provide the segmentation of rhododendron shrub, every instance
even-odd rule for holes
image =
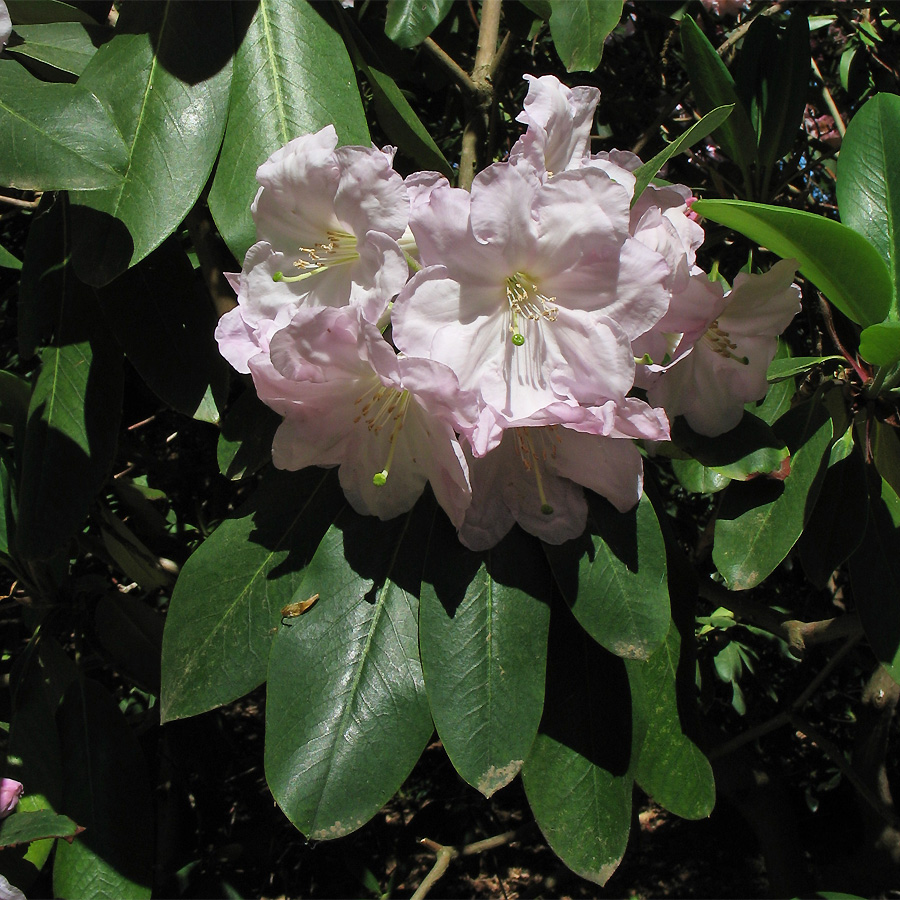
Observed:
[[[900,697],[900,474],[900,313],[896,280],[900,100],[880,91],[893,70],[891,10],[806,4],[573,2],[367,3],[5,3],[0,3],[0,561],[4,570],[4,777],[0,802],[0,892],[10,896],[357,895],[353,872],[367,871],[366,892],[426,895],[443,869],[421,879],[421,855],[386,849],[378,822],[437,847],[417,806],[431,803],[435,760],[477,792],[458,793],[476,832],[468,849],[449,812],[442,838],[465,854],[512,839],[480,830],[521,820],[577,874],[622,895],[647,893],[626,873],[636,802],[691,820],[710,816],[719,796],[759,811],[740,784],[772,783],[774,760],[793,773],[797,796],[758,828],[768,852],[794,850],[769,836],[784,827],[804,846],[772,868],[771,895],[804,896],[835,885],[806,873],[823,855],[790,811],[829,803],[830,765],[863,798],[850,834],[830,835],[828,846],[861,847],[840,889],[881,896],[899,855],[887,766],[891,717]],[[222,746],[241,747],[246,722],[265,722],[256,762],[224,762]],[[321,844],[364,830],[338,874]],[[227,833],[230,847],[253,846],[254,865],[222,870],[235,855],[208,852]],[[241,784],[263,785],[270,800],[250,806]],[[511,801],[475,809],[518,779]],[[428,749],[413,785],[383,813]],[[540,894],[539,868],[515,857]],[[829,119],[839,142],[808,125]],[[788,723],[792,741],[768,743]]]

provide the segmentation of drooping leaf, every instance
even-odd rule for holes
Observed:
[[[233,38],[229,5],[220,2],[182,3],[169,1],[161,3],[130,4],[123,8],[114,38],[99,49],[85,69],[77,84],[94,92],[109,109],[127,147],[127,176],[116,188],[71,194],[76,225],[73,249],[75,270],[83,281],[94,286],[105,285],[160,245],[182,223],[207,181],[220,147],[228,113]]]
[[[568,867],[583,877],[604,885],[618,866],[625,852],[630,828],[633,751],[631,696],[624,661],[602,649],[579,627],[567,609],[556,606],[551,625],[544,714],[537,737],[522,769],[523,785],[534,816],[549,845]]]
[[[64,694],[58,717],[62,747],[67,748],[63,760],[65,790],[63,812],[86,829],[72,844],[58,841],[53,872],[53,895],[66,900],[85,897],[108,898],[150,898],[153,872],[155,825],[149,776],[141,748],[114,699],[99,683],[80,677]]]
[[[534,740],[542,713],[552,577],[536,541],[517,529],[482,559],[460,546],[448,522],[431,537],[420,606],[420,644],[425,682],[434,722],[447,753],[460,775],[487,797],[509,783],[518,772]]]
[[[581,539],[545,548],[554,576],[562,594],[582,626],[596,641],[612,653],[625,658],[645,659],[665,640],[670,614],[667,586],[664,546],[656,514],[648,498],[644,497],[634,509],[621,514],[606,500],[590,494],[589,502],[588,529]]]
[[[865,326],[881,322],[890,310],[893,290],[889,271],[873,246],[857,232],[835,221],[800,210],[734,200],[699,200],[692,205],[692,209],[707,218],[736,230],[784,258],[796,258],[799,263],[799,271],[822,291],[829,301],[854,321]]]
[[[685,15],[681,21],[680,33],[685,56],[685,62],[693,93],[702,112],[708,114],[718,107],[734,105],[733,111],[712,135],[727,155],[746,171],[756,158],[757,146],[756,135],[745,109],[737,94],[733,78],[712,45],[691,17]]]
[[[618,24],[622,14],[624,0],[550,0],[551,13],[549,21],[551,33],[556,51],[568,72],[581,71],[593,71],[599,66],[603,50],[603,42]]]
[[[894,290],[892,317],[896,319],[900,313],[897,309],[897,292],[900,281],[900,173],[896,164],[896,149],[900,140],[900,97],[882,92],[869,100],[852,118],[842,143],[838,166],[837,194],[841,218],[846,225],[865,236],[878,251],[889,270]],[[866,356],[872,363],[877,361]]]
[[[112,36],[113,31],[105,26],[89,25],[72,22],[60,22],[43,25],[17,26],[15,32],[24,42],[6,47],[8,52],[40,61],[64,72],[79,76],[95,53],[99,45]]]
[[[270,470],[254,497],[235,518],[224,521],[187,561],[175,586],[167,616],[162,651],[161,719],[166,721],[198,714],[241,696],[265,681],[269,647],[281,620],[280,609],[290,601],[306,576],[304,571],[321,538],[345,502],[333,479],[321,470],[310,469],[296,474]]]
[[[385,32],[395,43],[404,48],[414,47],[422,42],[444,18],[452,7],[452,0],[388,0],[385,25]]]
[[[49,810],[40,810],[32,812],[18,812],[0,823],[0,849],[47,838],[72,838],[82,830],[68,817],[56,814]]]
[[[104,106],[95,94],[81,85],[46,83],[32,76],[16,62],[0,60],[0,185],[25,190],[45,190],[77,189],[92,191],[122,183],[128,163],[128,154],[123,138]]]
[[[720,126],[728,117],[734,109],[734,105],[730,104],[713,109],[650,160],[639,167],[634,173],[636,180],[632,205],[636,202],[640,195],[669,159],[692,146]]]
[[[342,40],[325,20],[318,7],[303,0],[260,0],[246,33],[236,52],[228,123],[209,199],[210,210],[221,233],[236,259],[240,262],[257,237],[249,207],[258,189],[255,171],[273,152],[300,135],[315,132],[333,123],[341,143],[367,145],[371,141],[351,61]]]
[[[682,818],[697,819],[710,815],[715,801],[715,784],[711,765],[698,747],[684,734],[679,716],[676,692],[676,671],[678,667],[681,640],[675,625],[671,623],[666,640],[646,661],[627,660],[626,664],[631,692],[636,707],[640,706],[649,723],[639,749],[637,762],[633,770],[636,781],[656,802]]]
[[[313,840],[338,838],[359,828],[394,794],[412,769],[433,730],[418,651],[417,595],[429,521],[422,521],[422,503],[412,512],[384,524],[347,510],[328,531],[308,567],[299,593],[321,597],[293,626],[280,628],[271,648],[267,688],[265,767],[267,781],[279,806],[299,830]]]
[[[733,482],[727,489],[716,521],[713,561],[732,591],[752,588],[766,578],[785,557],[799,538],[815,504],[827,462],[826,452],[832,439],[832,420],[817,396],[789,411],[774,426],[774,432],[786,442],[791,451],[790,474],[783,480],[756,479],[750,482]]]

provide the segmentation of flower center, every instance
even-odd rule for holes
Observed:
[[[326,233],[326,240],[311,247],[298,247],[300,255],[293,265],[301,272],[293,276],[285,276],[283,272],[278,271],[273,274],[273,280],[291,283],[300,281],[329,267],[352,262],[359,258],[356,237],[348,233],[329,229]]]
[[[556,434],[557,426],[552,425],[535,428],[515,428],[515,451],[527,471],[533,472],[541,505],[540,509],[543,515],[552,515],[554,511],[552,506],[548,503],[543,485],[542,466],[546,465],[547,460],[555,458],[556,454],[556,447],[559,442],[559,438]]]
[[[540,292],[533,279],[521,272],[517,272],[506,278],[506,295],[510,310],[510,322],[509,329],[512,343],[516,346],[522,346],[526,340],[519,330],[518,316],[534,321],[544,319],[549,322],[555,321],[558,315],[558,307],[552,304],[556,299]]]
[[[354,425],[365,420],[368,430],[377,436],[386,425],[390,425],[389,448],[384,468],[373,476],[373,485],[380,487],[385,485],[393,462],[397,440],[402,430],[409,402],[409,392],[385,386],[378,382],[355,401],[355,405],[361,405],[360,411],[353,421]]]
[[[717,319],[712,322],[707,331],[703,334],[703,339],[713,351],[727,359],[732,359],[743,365],[749,365],[749,360],[746,356],[738,357],[733,351],[738,347],[735,343],[731,341],[728,332],[721,330]]]

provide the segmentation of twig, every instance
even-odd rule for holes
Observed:
[[[42,197],[42,192],[37,192],[33,200],[28,201],[18,198],[8,196],[0,193],[0,202],[10,205],[25,209],[37,209]]]
[[[423,43],[423,47],[431,53],[435,60],[439,62],[459,83],[461,87],[471,94],[475,94],[477,89],[475,84],[467,73],[430,37],[426,37]]]
[[[451,860],[459,857],[477,854],[510,843],[519,832],[514,830],[466,845],[460,848],[440,844],[428,838],[420,838],[420,843],[436,853],[436,860],[434,865],[412,896],[411,900],[421,900],[425,897],[436,882],[445,874]]]
[[[815,59],[811,59],[812,67],[815,74],[821,83],[823,97],[828,108],[834,120],[839,133],[843,139],[846,133],[846,126],[835,104],[831,93],[827,86],[823,76],[819,68]]]

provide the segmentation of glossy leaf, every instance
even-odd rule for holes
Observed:
[[[669,611],[664,545],[656,514],[648,498],[644,497],[634,509],[626,513],[620,513],[604,499],[591,495],[589,499],[588,529],[582,538],[557,546],[546,545],[545,549],[559,589],[582,627],[600,644],[612,653],[625,658],[643,659],[649,656],[664,639],[668,629]]]
[[[734,109],[734,103],[715,108],[702,118],[650,160],[639,167],[634,173],[636,180],[632,205],[636,202],[640,195],[669,159],[692,146],[720,126],[728,117]]]
[[[150,898],[153,872],[155,828],[150,780],[142,751],[115,700],[100,684],[89,679],[80,678],[70,686],[63,698],[58,717],[62,745],[66,750],[63,761],[65,791],[63,812],[86,829],[72,844],[58,841],[53,872],[53,895],[62,898]]]
[[[646,661],[626,661],[626,667],[635,707],[641,706],[651,726],[646,729],[633,771],[635,779],[642,789],[661,805],[682,818],[699,819],[711,814],[715,801],[715,783],[711,766],[699,748],[684,734],[679,716],[676,692],[676,672],[679,660],[681,640],[675,625],[671,623],[666,640]]]
[[[425,682],[435,726],[446,750],[458,773],[487,798],[510,782],[518,772],[534,740],[542,713],[552,577],[536,541],[517,529],[482,559],[464,549],[458,542],[449,523],[431,538],[420,607],[420,646]]]
[[[692,455],[699,463],[730,479],[745,480],[758,474],[777,471],[790,453],[784,442],[763,420],[746,411],[736,427],[714,438],[698,434],[690,429],[683,417],[677,417],[672,425],[672,439],[676,446]]]
[[[892,513],[900,501],[893,489],[883,480],[872,479],[874,484],[870,491],[868,521],[864,539],[850,558],[849,569],[854,598],[863,628],[873,652],[895,681],[900,682],[900,605],[896,604],[900,588],[900,530]]]
[[[385,32],[399,47],[408,48],[416,46],[424,40],[444,18],[452,7],[452,0],[388,0],[385,25]]]
[[[78,189],[90,191],[122,183],[128,163],[128,152],[120,133],[98,96],[82,85],[46,83],[32,76],[16,62],[0,60],[0,185],[23,190],[45,190]]]
[[[823,405],[815,398],[786,413],[774,426],[775,433],[783,439],[791,450],[790,474],[783,480],[757,479],[747,483],[735,482],[726,490],[716,523],[713,561],[732,591],[754,587],[767,577],[786,556],[799,538],[815,504],[827,462],[825,455],[832,439],[832,421]]]
[[[550,0],[551,13],[549,23],[554,45],[560,59],[568,72],[581,71],[593,71],[599,66],[602,55],[604,39],[619,25],[625,0]]]
[[[681,21],[680,33],[685,56],[685,62],[693,93],[702,112],[706,115],[721,106],[734,105],[732,113],[712,135],[728,156],[746,170],[755,159],[757,147],[756,135],[743,105],[737,95],[733,78],[712,45],[691,17],[685,15]]]
[[[145,382],[162,401],[181,413],[193,416],[212,382],[217,389],[224,389],[227,373],[214,341],[216,318],[207,292],[199,283],[189,259],[173,237],[136,265],[96,293],[106,320],[131,363]]]
[[[7,52],[36,60],[78,77],[96,52],[98,46],[113,35],[113,30],[102,26],[94,26],[71,22],[61,22],[41,25],[17,26],[14,32],[24,43],[7,46]]]
[[[77,83],[95,93],[110,110],[128,150],[127,178],[114,188],[88,193],[72,193],[75,228],[73,249],[75,270],[84,282],[101,287],[144,258],[179,226],[203,190],[219,150],[228,112],[233,39],[228,5],[216,2],[192,3],[128,4],[122,11],[114,37],[96,52]]]
[[[738,231],[782,257],[798,259],[799,271],[824,293],[828,300],[854,321],[865,326],[881,322],[890,311],[893,288],[888,270],[873,246],[855,231],[835,221],[800,210],[732,200],[699,200],[692,205],[692,209],[705,217]]]
[[[715,493],[725,488],[732,479],[713,469],[704,466],[694,459],[672,459],[673,471],[681,485],[687,490],[699,493]]]
[[[261,0],[236,53],[228,123],[209,199],[210,210],[220,231],[238,262],[257,238],[249,207],[258,189],[255,171],[270,155],[293,139],[333,123],[343,144],[369,145],[370,138],[353,68],[344,43],[325,20],[317,5],[301,0]],[[254,8],[237,4],[236,11]]]
[[[602,885],[606,883],[621,861],[627,845],[631,816],[632,715],[629,686],[624,662],[601,648],[577,625],[566,608],[556,607],[551,625],[545,706],[539,733],[522,769],[523,785],[534,816],[549,845],[568,867],[581,876]]]
[[[889,270],[895,293],[892,308],[892,318],[898,318],[897,292],[900,281],[900,174],[896,162],[896,150],[900,142],[900,97],[882,92],[869,100],[852,118],[842,143],[838,166],[837,194],[841,218],[844,224],[863,235],[875,246]],[[866,356],[872,363],[877,361]]]
[[[0,822],[0,849],[47,838],[73,838],[81,829],[68,817],[56,814],[49,810],[41,810],[32,812],[18,812]]]
[[[889,321],[868,326],[860,334],[859,352],[864,359],[877,366],[891,366],[900,360],[900,321]]]
[[[267,783],[282,810],[300,831],[314,840],[338,838],[361,827],[397,791],[413,767],[433,731],[418,651],[417,594],[429,522],[419,520],[421,505],[414,512],[385,523],[347,511],[326,534],[307,569],[299,595],[319,594],[320,600],[291,627],[281,627],[273,643],[268,668],[265,763]]]
[[[281,620],[281,607],[290,601],[305,577],[304,570],[321,538],[343,505],[343,498],[332,479],[321,470],[311,469],[296,474],[270,470],[254,497],[235,518],[224,521],[187,561],[175,586],[167,616],[162,649],[161,719],[167,721],[200,713],[242,696],[265,681],[269,647]]]

